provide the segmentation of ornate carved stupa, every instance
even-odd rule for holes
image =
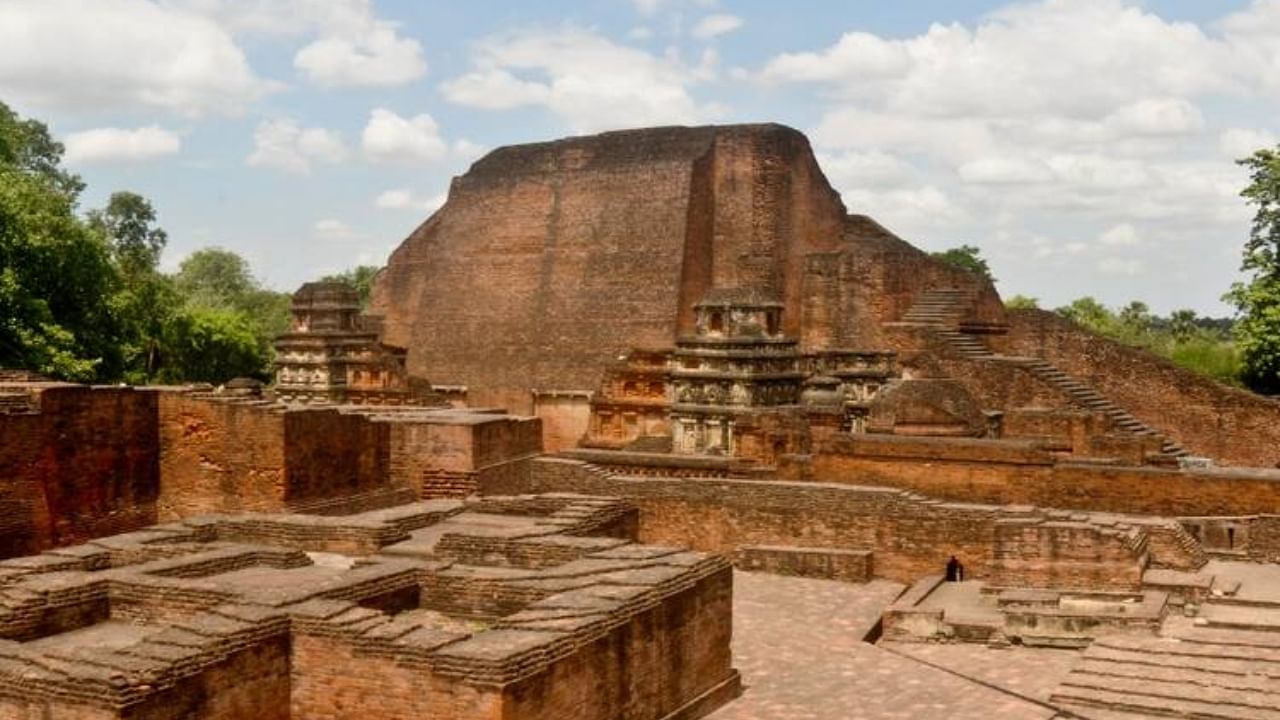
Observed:
[[[406,350],[381,343],[378,318],[362,314],[358,293],[346,283],[321,281],[304,284],[292,297],[292,330],[278,337],[275,344],[276,352],[275,395],[286,402],[311,403],[404,405],[438,405],[442,402],[426,380],[410,377],[406,370]]]
[[[802,369],[797,339],[783,335],[781,321],[782,303],[758,291],[735,289],[711,289],[695,307],[695,334],[679,338],[673,357],[674,402],[672,408],[673,450],[683,453],[734,454],[736,417],[762,408],[797,405],[806,374]]]

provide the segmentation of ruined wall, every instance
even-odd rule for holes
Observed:
[[[26,386],[32,394],[32,411],[0,416],[0,510],[0,556],[20,555],[141,527],[155,522],[158,488],[157,435],[154,423],[156,400],[152,394],[125,388],[49,384]]]
[[[158,420],[160,477],[159,518],[164,521],[219,511],[277,511],[283,509],[286,496],[285,416],[282,410],[265,407],[261,403],[217,401],[199,397],[180,390],[158,392]]]
[[[386,316],[387,341],[410,348],[409,371],[442,383],[467,384],[472,403],[501,405],[522,413],[531,412],[530,388],[594,391],[606,364],[634,346],[670,346],[680,327],[690,325],[692,305],[712,283],[767,289],[799,307],[805,255],[837,247],[845,210],[814,161],[806,139],[794,130],[773,125],[637,130],[503,148],[488,154],[452,184],[449,201],[394,252],[375,287],[371,311]],[[788,331],[800,331],[801,315],[785,317]]]
[[[529,459],[542,451],[541,421],[535,418],[494,415],[470,415],[449,420],[389,423],[389,452],[390,482],[397,486],[413,488],[419,498],[464,497],[474,493],[481,478],[523,473]]]
[[[629,618],[628,622],[570,656],[553,664],[548,671],[508,688],[503,718],[507,720],[578,718],[585,720],[639,720],[670,717],[686,707],[690,700],[706,693],[736,676],[731,669],[730,641],[732,632],[732,572],[728,567],[645,612]]]
[[[284,501],[292,504],[356,494],[384,487],[388,484],[388,427],[362,415],[342,413],[333,409],[292,409],[284,415],[285,489]]]
[[[1024,443],[945,438],[914,438],[846,435],[832,438],[811,459],[807,467],[790,469],[792,477],[806,477],[823,482],[877,485],[908,489],[944,499],[1004,504],[1032,504],[1044,507],[1175,517],[1182,515],[1238,515],[1280,512],[1280,471],[1179,470],[1079,463],[1056,463],[1048,454]]]
[[[1233,388],[1180,368],[1149,353],[1102,338],[1051,312],[1032,310],[1010,312],[1009,352],[1041,357],[1091,385],[1143,421],[1165,433],[1196,454],[1206,455],[1233,465],[1269,467],[1280,465],[1280,401]]]
[[[482,488],[486,493],[519,491],[600,493],[625,497],[641,509],[640,540],[647,543],[666,544],[682,542],[701,550],[731,554],[752,545],[871,550],[873,575],[909,584],[923,575],[941,573],[952,554],[960,558],[973,578],[987,578],[997,572],[997,553],[1014,554],[1035,560],[1017,568],[1022,581],[1031,586],[1051,587],[1064,582],[1050,555],[1035,556],[1031,548],[1072,547],[1080,568],[1095,564],[1082,578],[1128,578],[1139,572],[1146,557],[1104,546],[1127,542],[1108,532],[1057,537],[1073,531],[1071,524],[1056,525],[1033,507],[1009,508],[968,503],[942,503],[896,489],[773,481],[677,478],[628,478],[608,475],[576,461],[547,457],[534,462],[531,477],[517,484]],[[1038,526],[1036,541],[1027,543],[997,542],[999,526],[1013,520]]]
[[[810,347],[844,347],[862,349],[920,349],[916,333],[900,333],[883,327],[882,323],[900,320],[924,290],[939,288],[958,288],[972,295],[971,313],[962,320],[975,326],[1000,327],[1004,320],[1003,304],[991,281],[974,274],[946,265],[899,238],[867,216],[849,215],[841,228],[843,240],[838,252],[812,254],[807,260],[801,303],[788,305],[788,313],[803,312],[806,345]]]
[[[569,393],[535,392],[533,414],[542,420],[544,435],[543,441],[547,452],[556,452],[564,449],[575,448],[586,435],[590,426],[591,410],[589,393]]]

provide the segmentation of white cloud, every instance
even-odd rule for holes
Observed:
[[[447,155],[448,147],[441,137],[435,120],[428,114],[424,113],[408,119],[384,108],[377,108],[372,111],[369,120],[362,134],[362,147],[366,156],[372,160],[404,163],[439,161]]]
[[[852,151],[830,154],[823,153],[818,156],[819,164],[831,183],[837,187],[846,188],[864,187],[877,188],[889,187],[901,184],[910,179],[913,171],[909,163],[890,153],[877,150],[871,150],[866,152]]]
[[[551,88],[546,84],[519,79],[505,69],[491,68],[469,73],[442,84],[441,90],[449,100],[455,103],[474,108],[495,110],[548,103],[551,98]]]
[[[749,81],[808,93],[819,117],[809,130],[825,170],[851,209],[881,218],[914,241],[979,244],[1001,263],[1001,277],[1026,278],[1043,298],[1059,287],[1065,301],[1080,294],[1080,286],[1101,273],[1130,278],[1114,284],[1113,303],[1143,296],[1155,305],[1188,302],[1160,280],[1181,275],[1199,278],[1197,292],[1209,311],[1237,273],[1233,257],[1219,261],[1214,242],[1247,235],[1249,211],[1237,194],[1248,178],[1228,160],[1276,143],[1278,128],[1266,126],[1280,89],[1280,0],[1254,0],[1245,10],[1214,24],[1168,20],[1139,0],[1036,0],[1011,3],[970,23],[936,24],[918,35],[899,37],[851,30],[829,45],[777,54],[750,73]],[[851,160],[881,152],[904,163],[908,169],[880,176],[857,170]],[[1072,238],[1070,242],[1027,245],[1035,237]],[[1108,287],[1095,285],[1089,291],[1103,297]],[[832,170],[835,159],[847,156],[845,166]],[[938,212],[950,226],[924,214]]]
[[[1110,228],[1099,236],[1098,242],[1104,245],[1117,246],[1133,246],[1140,245],[1142,241],[1138,232],[1132,224],[1128,223],[1122,223]]]
[[[350,232],[350,228],[344,223],[335,219],[323,219],[316,222],[313,228],[316,233],[321,234],[345,234]]]
[[[347,147],[335,132],[321,128],[302,128],[293,119],[277,118],[260,123],[254,133],[255,148],[245,161],[250,166],[267,167],[298,174],[306,174],[310,172],[313,162],[338,163],[347,158]]]
[[[294,59],[294,66],[315,84],[330,87],[353,86],[387,86],[404,84],[420,77],[426,73],[427,66],[422,57],[421,46],[417,41],[398,36],[393,27],[385,23],[377,23],[372,27],[354,35],[322,37],[299,50]]]
[[[553,30],[522,30],[481,40],[472,55],[473,70],[440,85],[445,98],[457,104],[484,109],[504,109],[522,106],[544,106],[578,132],[675,123],[692,123],[714,119],[721,111],[716,105],[696,103],[690,92],[691,86],[708,77],[715,63],[715,54],[704,54],[699,65],[689,66],[673,54],[657,56],[633,47],[618,44],[593,31],[567,25]]]
[[[1198,107],[1186,99],[1178,98],[1147,98],[1121,107],[1106,117],[1103,122],[1112,126],[1122,134],[1151,135],[1174,135],[1190,133],[1201,129],[1204,124],[1204,119]]]
[[[312,229],[314,238],[325,240],[350,240],[362,237],[346,223],[338,219],[326,218],[315,222]]]
[[[451,151],[454,157],[464,162],[470,162],[479,158],[489,151],[487,147],[470,141],[465,139],[461,139],[454,142]]]
[[[423,76],[427,69],[420,44],[416,40],[400,35],[398,24],[376,17],[371,0],[163,0],[165,4],[209,16],[232,33],[311,38],[294,56],[294,67],[309,81],[322,87],[387,86],[404,84]]]
[[[184,10],[141,0],[98,0],[88,3],[71,0],[8,0],[0,5],[0,95],[7,101],[43,108],[78,111],[110,109],[155,108],[191,116],[238,113],[274,87],[254,74],[244,54],[229,34],[210,19]]]
[[[712,14],[701,19],[694,27],[692,31],[693,36],[700,39],[710,39],[736,30],[743,26],[744,22],[740,17],[729,14]]]
[[[1011,156],[989,156],[976,159],[962,164],[958,169],[959,176],[964,182],[978,184],[1008,184],[1045,182],[1052,178],[1052,173],[1046,165],[1040,162],[1023,157]]]
[[[1146,270],[1145,263],[1140,259],[1132,258],[1105,257],[1098,260],[1096,267],[1099,272],[1107,275],[1130,276],[1136,276],[1144,274]]]
[[[386,190],[375,199],[375,206],[380,209],[403,210],[434,211],[443,205],[447,198],[447,193],[440,193],[436,195],[424,198],[416,195],[408,189],[404,188]]]
[[[100,128],[68,134],[64,139],[66,163],[73,164],[84,162],[146,160],[178,153],[181,143],[180,137],[174,132],[153,125],[134,129],[112,128]]]
[[[1224,156],[1230,159],[1241,159],[1249,156],[1259,149],[1274,148],[1280,141],[1274,133],[1265,130],[1238,128],[1230,128],[1221,132],[1219,136],[1219,149]]]

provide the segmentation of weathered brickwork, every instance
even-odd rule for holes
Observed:
[[[21,383],[8,386],[6,393],[24,398],[23,404],[0,413],[0,470],[6,481],[0,485],[0,555],[10,557],[205,513],[250,511],[279,512],[294,510],[327,514],[373,509],[424,497],[464,497],[474,493],[479,482],[524,473],[529,460],[541,451],[540,421],[495,412],[404,407],[303,407],[283,405],[267,399],[186,388],[94,388],[74,385]]]
[[[832,482],[904,488],[943,499],[1000,504],[1032,504],[1046,507],[1173,517],[1187,515],[1245,515],[1280,512],[1280,471],[1259,469],[1239,470],[1220,469],[1182,470],[1058,461],[1035,444],[944,438],[902,438],[890,436],[846,436],[832,439],[806,462],[789,469],[789,476]]]
[[[754,546],[785,546],[794,550],[820,548],[870,551],[873,575],[905,583],[942,570],[950,556],[960,557],[973,576],[1039,587],[1110,587],[1130,589],[1148,565],[1194,570],[1206,561],[1195,542],[1176,521],[1157,518],[1093,516],[1031,507],[949,503],[891,488],[743,479],[632,477],[611,474],[577,460],[549,458],[534,462],[532,475],[525,483],[482,488],[485,492],[544,491],[589,492],[627,497],[641,509],[640,538],[646,542],[673,543],[680,539],[702,550],[733,554]]]
[[[634,530],[634,509],[615,499],[557,495],[461,501],[436,500],[343,517],[247,514],[206,516],[0,563],[0,710],[4,717],[189,720],[360,718],[447,718],[459,720],[656,720],[700,717],[736,695],[739,683],[730,658],[732,579],[730,564],[721,557],[634,544],[627,538],[590,535],[600,529],[622,534]]]
[[[1152,355],[1097,336],[1052,313],[1040,311],[1021,311],[1010,314],[1009,352],[1044,357],[1072,375],[1083,378],[1137,416],[1167,432],[1194,453],[1214,458],[1231,465],[1275,467],[1280,463],[1280,401],[1219,384]]]
[[[0,412],[0,555],[11,556],[131,529],[155,522],[159,471],[155,395],[121,388],[92,387],[55,383],[9,385],[6,390],[26,400],[16,412]]]

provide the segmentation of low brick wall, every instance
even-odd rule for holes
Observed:
[[[872,579],[872,552],[864,550],[848,550],[825,548],[779,546],[753,546],[740,546],[732,556],[733,564],[740,570],[765,572],[775,574],[862,583]]]
[[[545,457],[534,462],[531,477],[517,486],[482,488],[485,492],[574,492],[625,497],[640,507],[640,541],[659,544],[689,543],[702,550],[734,554],[744,547],[788,545],[839,550],[868,550],[874,554],[873,575],[905,583],[943,570],[950,556],[957,555],[973,578],[988,578],[1002,570],[1013,572],[1008,558],[1000,565],[1000,555],[1027,560],[1017,571],[1023,583],[1046,587],[1076,587],[1069,576],[1056,571],[1048,553],[1071,546],[1084,581],[1122,585],[1141,572],[1148,555],[1132,545],[1131,530],[1145,536],[1146,529],[1121,527],[1113,520],[1093,521],[1089,516],[1070,524],[1073,515],[1040,510],[1032,506],[1011,507],[940,501],[898,489],[821,483],[753,480],[631,477],[611,475],[580,461]],[[1032,529],[1023,544],[1021,532],[1001,538],[1000,522],[1017,521]],[[1092,531],[1073,537],[1080,523]],[[1184,566],[1181,555],[1172,564]]]
[[[845,435],[834,437],[804,463],[789,469],[789,477],[826,482],[886,486],[911,490],[942,499],[997,504],[1024,504],[1075,510],[1156,515],[1170,517],[1193,515],[1247,515],[1259,513],[1280,513],[1280,471],[1235,469],[1184,470],[1082,463],[1057,463],[1046,453],[1027,443],[967,439]]]

